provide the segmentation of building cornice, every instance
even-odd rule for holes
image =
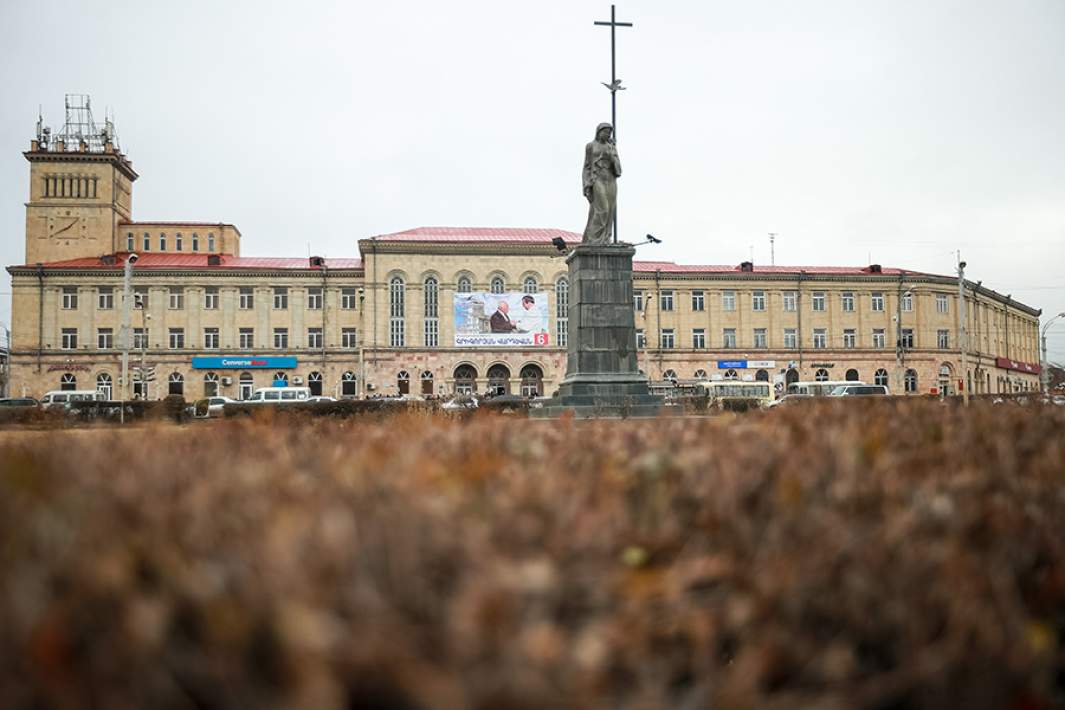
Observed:
[[[363,239],[358,242],[360,253],[364,260],[367,255],[380,254],[436,254],[459,255],[517,255],[559,257],[565,256],[549,243],[493,242],[437,242],[421,241],[413,242],[391,241],[379,241],[371,239]]]
[[[48,151],[39,151],[24,151],[23,156],[31,162],[69,163],[73,162],[80,163],[110,163],[131,181],[135,181],[139,176],[133,169],[129,160],[119,153],[81,152],[66,151],[62,152]]]
[[[135,277],[138,281],[157,278],[194,277],[220,277],[224,278],[257,277],[288,277],[322,279],[364,277],[364,269],[256,269],[252,268],[228,269],[221,267],[213,268],[181,268],[169,269],[159,268],[134,270]],[[122,275],[121,269],[104,269],[46,268],[42,269],[46,278],[63,277],[110,278],[120,279]],[[37,268],[33,266],[16,266],[7,268],[8,273],[14,276],[37,276]]]

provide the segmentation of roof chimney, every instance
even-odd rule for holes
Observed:
[[[748,273],[753,273],[754,269],[754,265],[752,261],[745,261],[740,264],[739,268],[741,272]]]
[[[113,254],[108,254],[106,255],[101,255],[100,260],[101,264],[106,265],[115,265],[117,262],[117,257]]]
[[[221,255],[217,254],[209,254],[207,258],[207,266],[221,266]]]
[[[323,257],[319,256],[310,256],[309,261],[310,267],[325,267],[325,261]]]
[[[873,273],[878,274],[882,273],[882,266],[879,264],[871,264],[868,268],[869,273]]]

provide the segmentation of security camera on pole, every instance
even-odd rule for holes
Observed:
[[[140,257],[135,253],[130,253],[125,260],[123,272],[123,305],[121,327],[122,354],[121,369],[120,423],[124,423],[125,402],[129,397],[129,366],[130,332],[131,311],[132,307],[131,288],[132,267]]]

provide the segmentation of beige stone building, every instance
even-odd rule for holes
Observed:
[[[239,229],[223,222],[138,222],[133,219],[132,191],[137,177],[129,160],[110,141],[73,145],[38,139],[24,155],[30,166],[24,264],[7,267],[13,284],[10,394],[39,396],[53,389],[103,389],[115,397],[179,393],[190,399],[217,392],[238,399],[281,380],[331,396],[497,390],[550,395],[564,375],[568,290],[565,259],[551,239],[577,243],[579,234],[549,229],[423,228],[360,239],[349,259],[243,257]],[[962,384],[975,393],[1029,390],[1038,388],[1037,328],[1040,311],[973,282],[965,282],[968,367],[961,365],[958,286],[956,278],[874,265],[861,267],[703,266],[639,260],[635,266],[635,304],[642,369],[653,379],[857,379],[888,384],[895,392],[956,392]],[[549,320],[546,342],[506,347],[457,347],[453,304],[457,294],[522,292],[547,301]],[[132,277],[131,365],[155,372],[152,381],[132,375],[127,389],[120,382],[123,263],[132,251],[139,255]]]

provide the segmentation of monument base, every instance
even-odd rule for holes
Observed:
[[[664,397],[650,394],[647,377],[638,369],[632,289],[632,258],[636,250],[629,244],[583,245],[575,247],[567,259],[570,277],[569,336],[567,355],[567,372],[556,396],[545,402],[542,408],[529,411],[531,416],[540,418],[557,417],[569,411],[577,418],[650,416],[676,410],[664,404]]]

